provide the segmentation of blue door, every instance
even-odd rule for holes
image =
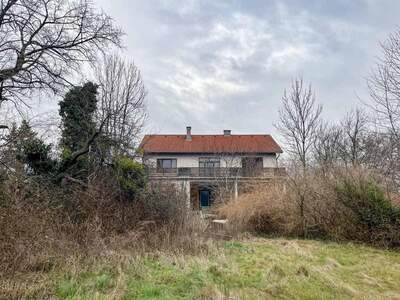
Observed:
[[[210,195],[210,191],[208,190],[201,190],[200,193],[200,206],[202,207],[206,207],[206,208],[210,206],[211,202]]]

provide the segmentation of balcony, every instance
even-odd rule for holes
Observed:
[[[258,168],[254,169],[234,168],[200,168],[147,168],[147,171],[150,178],[183,178],[187,177],[192,178],[206,178],[210,179],[215,178],[215,179],[220,178],[270,178],[282,176],[286,176],[286,172],[284,168]]]

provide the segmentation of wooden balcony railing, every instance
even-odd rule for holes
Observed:
[[[225,177],[229,178],[246,177],[258,177],[265,178],[279,176],[286,176],[285,168],[257,168],[253,169],[235,168],[196,168],[147,168],[148,175],[151,177],[197,177],[218,178]]]

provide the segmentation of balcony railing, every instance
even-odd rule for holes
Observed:
[[[278,176],[284,176],[286,173],[284,168],[257,168],[253,169],[235,168],[200,168],[148,168],[147,170],[150,177],[196,177],[219,178],[223,177],[227,178],[250,177],[257,177],[266,178]]]

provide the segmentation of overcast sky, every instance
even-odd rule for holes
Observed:
[[[191,125],[194,133],[220,133],[224,129],[232,129],[233,133],[275,133],[273,124],[277,119],[283,90],[290,85],[291,79],[301,75],[314,86],[317,98],[324,105],[324,118],[336,120],[342,117],[345,112],[359,103],[358,97],[366,97],[365,78],[370,71],[379,52],[379,43],[399,26],[400,0],[339,0],[265,1],[238,0],[234,1],[198,0],[179,1],[175,0],[94,0],[125,30],[125,55],[135,60],[142,72],[148,93],[147,100],[149,115],[148,131],[159,133],[183,133],[186,125]]]

